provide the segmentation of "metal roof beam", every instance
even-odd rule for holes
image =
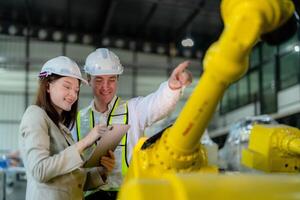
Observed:
[[[116,0],[111,0],[108,6],[108,10],[106,16],[106,18],[104,20],[103,26],[101,34],[101,36],[105,36],[108,32],[110,27],[111,22],[115,9],[116,5],[117,7],[118,1]]]
[[[193,21],[196,17],[204,5],[205,4],[205,0],[203,0],[198,4],[197,8],[195,8],[182,24],[179,26],[178,27],[175,32],[174,37],[174,41],[176,41],[185,31]]]
[[[151,8],[147,15],[146,16],[138,26],[136,30],[136,36],[139,36],[143,31],[146,27],[152,18],[158,7],[158,3],[154,3]]]

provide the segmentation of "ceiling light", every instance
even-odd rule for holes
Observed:
[[[166,50],[165,49],[163,46],[158,46],[157,49],[157,53],[162,54],[164,54]]]
[[[184,39],[181,41],[181,45],[184,47],[193,47],[194,46],[194,42],[191,38],[187,38],[185,39]]]
[[[170,56],[175,57],[177,54],[178,53],[176,48],[174,46],[173,48],[173,44],[170,48],[170,53],[169,51],[170,55]]]
[[[52,36],[54,41],[60,41],[62,38],[62,33],[60,31],[56,31],[52,34],[54,35]]]
[[[23,35],[26,36],[28,35],[28,29],[25,27],[22,32]]]
[[[295,53],[296,52],[300,52],[300,46],[299,45],[295,45],[294,48]]]
[[[32,34],[32,30],[28,31],[28,29],[29,28],[25,27],[22,32],[23,35],[26,36],[28,35],[28,32],[31,36]]]
[[[149,44],[148,42],[144,44],[143,49],[144,52],[149,53],[151,51],[151,47],[150,42]]]
[[[68,42],[71,42],[72,43],[76,41],[77,37],[77,35],[73,33],[69,34],[67,38]]]
[[[103,38],[102,41],[102,45],[107,46],[111,43],[110,42],[109,38]]]
[[[8,29],[8,33],[11,35],[15,35],[16,34],[18,30],[16,26],[12,25],[10,25]]]
[[[136,42],[134,41],[130,41],[129,43],[129,47],[131,50],[135,50],[136,48]]]
[[[121,39],[117,39],[115,43],[116,46],[120,48],[122,48],[124,45],[124,41]]]
[[[46,38],[48,35],[47,31],[44,29],[40,29],[38,32],[38,38],[41,40],[47,39]]]
[[[89,35],[85,34],[82,39],[83,43],[86,44],[90,44],[92,41],[92,37]]]

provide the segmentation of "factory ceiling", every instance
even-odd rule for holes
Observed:
[[[222,21],[220,15],[220,4],[221,0],[87,0],[0,0],[0,31],[9,34],[20,35],[25,34],[30,30],[30,37],[35,37],[44,40],[53,40],[66,42],[83,43],[88,43],[97,46],[109,46],[147,52],[170,54],[172,49],[176,49],[174,53],[183,54],[185,49],[189,49],[194,57],[200,57],[210,44],[217,39],[223,27]],[[181,42],[187,37],[192,38],[194,42],[194,47],[182,47]]]

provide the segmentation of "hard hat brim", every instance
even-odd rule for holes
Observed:
[[[84,69],[85,73],[93,76],[108,75],[119,75],[123,74],[123,68],[118,70],[96,70],[92,72],[88,70],[88,68],[85,64]]]
[[[70,77],[75,78],[79,80],[86,85],[88,85],[88,81],[81,77],[73,75],[66,74],[60,73],[51,73],[44,71],[45,72],[41,71],[39,76],[40,78],[42,77],[46,77],[52,74],[56,74],[64,77]],[[42,76],[40,75],[43,74]]]
[[[88,85],[88,81],[81,77],[69,75],[66,76],[75,78],[79,80],[86,85]]]

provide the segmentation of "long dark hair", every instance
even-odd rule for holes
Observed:
[[[59,122],[63,123],[65,126],[71,129],[73,128],[76,117],[78,105],[78,98],[74,103],[72,106],[70,111],[63,111],[61,115],[57,112],[52,103],[50,98],[50,94],[46,91],[49,87],[49,83],[50,83],[63,77],[63,76],[58,75],[54,74],[46,77],[41,77],[39,81],[39,88],[37,92],[36,100],[35,104],[45,110],[47,114],[54,123],[58,126]]]

